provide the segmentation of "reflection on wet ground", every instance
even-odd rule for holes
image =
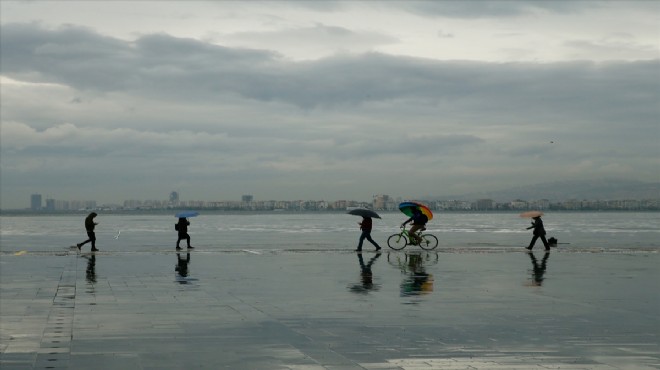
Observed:
[[[542,259],[540,264],[533,252],[527,252],[530,258],[532,263],[532,271],[531,284],[535,286],[541,286],[543,282],[545,273],[547,268],[547,262],[550,256],[550,252],[545,252]]]
[[[239,252],[131,253],[2,254],[0,260],[0,369],[181,369],[185,368],[274,369],[578,369],[657,369],[660,362],[659,271],[660,256],[656,253],[523,253],[463,253],[411,251],[355,254],[346,251],[268,252],[253,250]]]
[[[356,252],[360,267],[360,284],[350,284],[349,289],[352,293],[365,294],[373,290],[377,290],[380,288],[380,284],[374,284],[373,279],[372,265],[376,262],[376,260],[382,256],[382,252],[379,252],[369,259],[368,263],[365,264],[363,254],[361,253],[357,253]]]
[[[429,294],[433,291],[434,276],[426,271],[427,267],[438,263],[439,257],[437,252],[404,252],[406,253],[394,255],[392,259],[388,258],[390,264],[395,265],[401,272],[404,277],[400,285],[400,292],[401,296],[415,296]]]

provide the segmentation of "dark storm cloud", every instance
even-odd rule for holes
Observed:
[[[262,51],[227,48],[190,39],[175,38],[164,34],[143,36],[133,42],[104,37],[84,28],[68,27],[49,31],[34,24],[13,24],[2,27],[3,52],[1,61],[4,75],[18,79],[61,83],[82,90],[92,90],[101,92],[128,91],[168,99],[214,101],[228,95],[236,95],[260,101],[279,101],[307,109],[365,104],[369,102],[414,99],[431,104],[455,101],[462,109],[475,106],[495,112],[516,111],[520,113],[533,110],[537,114],[554,114],[559,109],[572,115],[602,115],[604,119],[621,113],[620,107],[625,106],[650,120],[656,112],[652,107],[658,92],[657,82],[645,77],[657,71],[658,61],[643,61],[632,63],[598,63],[582,62],[547,64],[515,63],[446,62],[372,54],[333,57],[311,62],[294,62],[281,59],[276,54]]]

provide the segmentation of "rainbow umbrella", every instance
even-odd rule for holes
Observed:
[[[399,210],[407,216],[412,217],[414,209],[419,209],[427,217],[429,221],[433,218],[433,214],[429,207],[421,203],[412,201],[407,201],[399,204]]]

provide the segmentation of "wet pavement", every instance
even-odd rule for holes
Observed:
[[[549,253],[452,251],[439,253],[387,252],[381,254],[328,251],[194,251],[190,253],[159,252],[39,253],[5,252],[0,256],[0,369],[325,369],[608,369],[660,369],[660,255],[656,252]]]

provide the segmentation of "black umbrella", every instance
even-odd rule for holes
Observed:
[[[347,213],[353,215],[365,217],[376,218],[381,218],[377,213],[371,210],[363,208],[356,208],[348,211]]]

